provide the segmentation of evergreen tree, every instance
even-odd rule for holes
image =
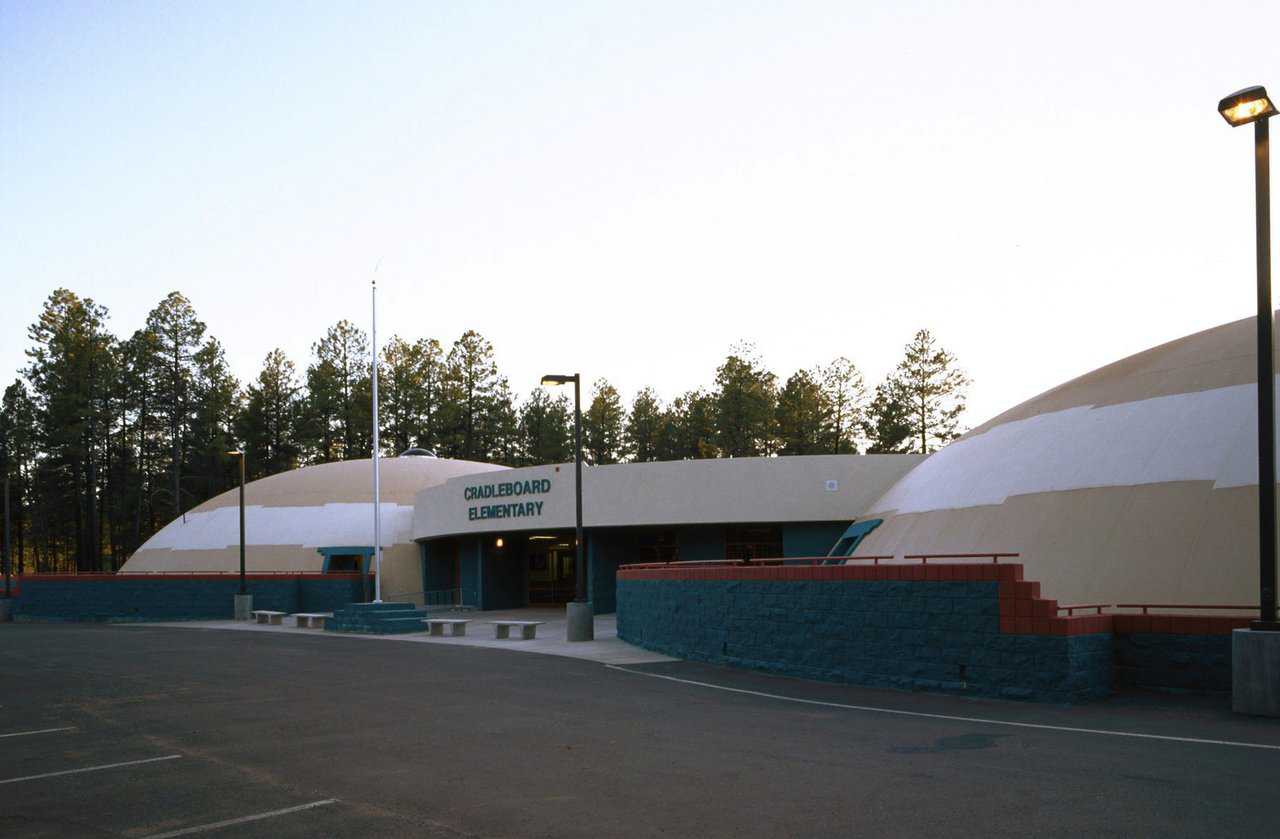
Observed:
[[[26,543],[25,536],[30,526],[29,516],[30,476],[35,464],[36,450],[35,428],[36,424],[36,411],[25,384],[21,379],[16,379],[4,392],[0,407],[0,486],[6,477],[9,482],[11,527],[11,574],[23,574]]]
[[[164,425],[167,435],[172,513],[175,518],[186,508],[183,497],[182,466],[185,455],[185,438],[193,408],[193,391],[195,375],[195,353],[202,343],[206,327],[197,317],[192,305],[181,293],[174,291],[167,295],[148,315],[145,328],[153,337],[152,349],[157,353],[155,360],[147,362],[158,370],[155,408]]]
[[[868,440],[868,454],[907,453],[913,451],[913,432],[909,417],[911,408],[899,383],[892,377],[876,387],[875,393],[864,419],[864,433]]]
[[[776,377],[765,369],[751,344],[743,343],[732,348],[729,355],[716,371],[714,398],[716,438],[721,454],[728,457],[742,457],[757,456],[771,453],[774,447],[772,432],[776,402]]]
[[[383,439],[388,447],[388,454],[396,454],[416,445],[434,451],[438,444],[439,406],[442,372],[442,349],[435,339],[421,339],[411,344],[398,337],[392,338],[382,350],[383,371],[380,375],[380,420],[383,424]]]
[[[703,459],[719,457],[721,452],[715,442],[717,435],[716,397],[700,388],[685,393],[675,399],[670,407],[664,414],[658,437],[658,460]]]
[[[254,479],[295,468],[302,450],[297,437],[299,403],[299,388],[295,366],[279,348],[268,353],[256,380],[248,386],[243,410],[237,421],[237,434],[244,446],[247,474]]]
[[[857,434],[863,428],[866,394],[863,376],[854,363],[845,357],[839,357],[813,376],[820,384],[827,411],[827,443],[823,449],[834,454],[857,453]]]
[[[594,382],[592,402],[582,416],[582,426],[584,457],[591,464],[600,465],[620,462],[624,447],[624,430],[625,412],[618,392],[606,379],[602,378]]]
[[[553,398],[545,389],[539,388],[532,391],[519,410],[519,465],[537,465],[551,463],[563,463],[574,460],[572,416],[572,408],[566,395],[560,394]]]
[[[320,462],[370,457],[372,404],[370,349],[367,335],[350,321],[342,320],[329,329],[323,339],[313,345],[313,362],[306,371],[308,396],[304,408],[303,432],[310,459]]]
[[[659,436],[663,422],[663,410],[658,396],[652,388],[647,387],[640,390],[634,398],[627,420],[624,440],[626,453],[633,462],[644,462],[658,460]]]
[[[64,559],[77,571],[102,570],[99,504],[100,477],[99,470],[109,428],[106,400],[115,370],[112,339],[105,329],[106,309],[63,288],[51,293],[37,322],[28,331],[34,346],[27,352],[30,362],[26,372],[35,410],[35,441],[43,456],[37,459],[34,492],[39,514],[34,517],[38,571],[41,551],[52,564],[43,571],[66,567]]]
[[[482,426],[498,387],[499,378],[492,345],[477,332],[468,329],[453,345],[446,360],[441,409],[442,435],[442,455],[462,459],[481,460],[486,452]]]
[[[877,393],[873,406],[874,426],[883,426],[891,431],[885,442],[890,443],[890,451],[901,450],[901,446],[909,446],[909,450],[927,454],[960,436],[959,417],[965,406],[965,389],[971,381],[956,365],[955,356],[937,345],[936,340],[928,330],[920,330],[906,347],[904,358]],[[905,439],[895,445],[892,438],[901,431],[902,426],[908,430],[909,444]]]
[[[231,373],[221,343],[210,337],[193,356],[195,370],[189,451],[192,480],[190,489],[197,503],[212,497],[238,483],[238,465],[225,454],[238,446],[235,424],[243,406],[239,383]]]
[[[822,453],[827,450],[826,444],[833,435],[831,431],[831,413],[826,394],[816,376],[807,371],[801,370],[789,377],[778,395],[776,410],[776,433],[779,444],[779,453],[783,455],[806,455]]]
[[[480,427],[480,448],[483,454],[480,458],[488,462],[512,466],[518,460],[520,445],[519,416],[511,390],[506,377],[499,377],[492,387],[489,397],[485,401]]]

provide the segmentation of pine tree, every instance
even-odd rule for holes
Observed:
[[[37,322],[28,331],[34,346],[27,353],[31,361],[26,371],[35,410],[36,445],[44,456],[37,458],[33,489],[39,514],[35,516],[37,547],[55,567],[91,571],[101,570],[100,465],[109,429],[106,398],[115,370],[112,338],[105,330],[106,309],[63,288],[51,293]]]
[[[742,457],[757,456],[771,453],[774,447],[772,432],[777,395],[776,390],[776,376],[764,368],[752,344],[743,343],[732,347],[729,355],[716,371],[714,398],[716,438],[720,452],[726,457]]]
[[[157,354],[154,364],[158,370],[156,412],[162,418],[167,434],[172,513],[175,518],[186,508],[183,497],[182,466],[185,455],[185,437],[189,427],[193,403],[195,353],[202,343],[206,327],[198,318],[191,304],[181,293],[174,291],[167,295],[148,315],[145,328],[154,338],[153,348]]]
[[[878,447],[887,446],[888,451],[912,450],[923,454],[933,451],[960,436],[959,417],[965,406],[965,389],[971,382],[956,365],[955,356],[937,345],[936,340],[928,330],[920,330],[906,347],[904,358],[882,386],[878,388],[872,407]],[[907,433],[899,439],[904,429]]]
[[[669,409],[663,415],[663,420],[658,436],[658,460],[703,459],[719,457],[721,453],[715,441],[717,436],[717,416],[715,396],[702,389],[694,389],[676,398]]]
[[[621,459],[624,446],[624,430],[625,412],[618,392],[606,379],[602,378],[594,382],[592,402],[582,416],[582,426],[584,457],[589,463],[597,465],[616,463]]]
[[[827,444],[823,449],[833,454],[858,453],[857,436],[863,425],[866,397],[866,391],[863,376],[854,363],[845,357],[839,357],[813,375],[820,384],[829,415],[827,419]]]
[[[11,574],[23,574],[26,551],[26,535],[30,528],[29,504],[31,471],[34,467],[36,452],[35,426],[36,422],[36,411],[25,384],[21,379],[16,379],[4,392],[0,407],[0,485],[7,478],[9,482],[11,527]]]
[[[545,389],[539,388],[532,391],[521,407],[519,413],[519,465],[538,465],[550,463],[564,463],[574,459],[572,418],[572,408],[566,395],[560,394],[553,398]]]
[[[279,348],[268,353],[256,380],[247,387],[244,407],[237,420],[237,434],[244,446],[247,472],[254,479],[294,468],[301,453],[297,432],[300,405],[299,388],[295,366]]]
[[[499,381],[492,345],[477,332],[468,329],[453,345],[446,360],[441,409],[443,455],[460,459],[475,460],[481,459],[485,453],[482,426]]]
[[[624,441],[626,454],[633,462],[646,462],[658,459],[659,439],[663,421],[663,411],[661,403],[655,391],[648,386],[638,392],[633,400],[630,413],[627,418]]]
[[[343,320],[328,329],[325,337],[312,346],[314,360],[306,372],[308,395],[304,405],[303,433],[310,459],[319,462],[370,457],[372,405],[370,348],[367,335],[350,321]]]
[[[828,439],[833,435],[830,429],[831,411],[824,390],[815,376],[808,371],[800,370],[790,376],[778,394],[776,409],[776,434],[779,444],[779,455],[809,455],[825,452]]]

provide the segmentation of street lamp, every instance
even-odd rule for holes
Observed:
[[[580,374],[547,374],[542,377],[540,385],[561,385],[572,382],[574,386],[575,499],[575,600],[567,606],[567,640],[571,642],[594,640],[594,630],[592,608],[587,596],[587,570],[585,566],[582,505],[582,450],[581,427]]]
[[[1277,547],[1275,493],[1276,478],[1275,469],[1274,394],[1272,315],[1270,292],[1269,213],[1269,119],[1277,110],[1262,86],[1253,86],[1231,94],[1219,102],[1218,111],[1232,127],[1253,123],[1255,127],[1255,176],[1256,232],[1259,496],[1260,538],[1260,619],[1251,625],[1254,630],[1280,631],[1276,608],[1276,559]]]
[[[245,573],[245,454],[243,450],[226,451],[226,455],[237,457],[239,461],[240,482],[239,487],[239,590],[234,601],[235,605],[234,614],[236,620],[248,620],[252,611],[252,597],[247,593]]]

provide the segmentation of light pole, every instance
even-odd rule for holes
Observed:
[[[234,598],[234,615],[236,620],[249,620],[252,610],[252,596],[248,594],[246,584],[245,567],[245,453],[243,450],[226,451],[227,456],[236,456],[239,461],[239,584],[238,594]]]
[[[574,386],[575,499],[575,600],[567,607],[567,640],[571,642],[594,640],[594,623],[591,605],[587,595],[587,571],[584,556],[584,545],[582,503],[582,459],[580,380],[580,374],[546,374],[541,379],[541,385],[560,385],[572,382]]]
[[[1276,609],[1276,554],[1277,550],[1275,484],[1274,378],[1273,363],[1272,309],[1270,291],[1269,219],[1269,120],[1277,111],[1263,87],[1255,86],[1238,91],[1222,99],[1217,107],[1220,113],[1232,127],[1254,123],[1255,164],[1257,315],[1258,419],[1260,552],[1260,619],[1252,623],[1253,630],[1280,631]]]

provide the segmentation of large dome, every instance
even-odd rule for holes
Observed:
[[[1042,581],[1044,594],[1064,602],[1118,602],[1249,605],[1257,599],[1256,321],[1251,318],[1210,329],[1142,352],[1059,386],[1004,413],[927,458],[874,503],[869,516],[885,519],[858,547],[861,555],[1008,551],[1021,553],[1028,579]]]
[[[250,572],[319,572],[325,560],[318,548],[369,546],[373,545],[372,460],[366,459],[314,465],[263,478],[246,484],[246,569]],[[132,555],[122,568],[120,573],[176,572],[228,573],[239,569],[239,500],[237,488],[206,501],[157,532]],[[381,460],[380,489],[384,561],[406,566],[402,585],[420,590],[420,579],[415,585],[412,569],[417,566],[417,551],[410,534],[416,493],[457,476],[505,468],[476,462],[410,456]],[[384,565],[384,576],[400,575]]]

